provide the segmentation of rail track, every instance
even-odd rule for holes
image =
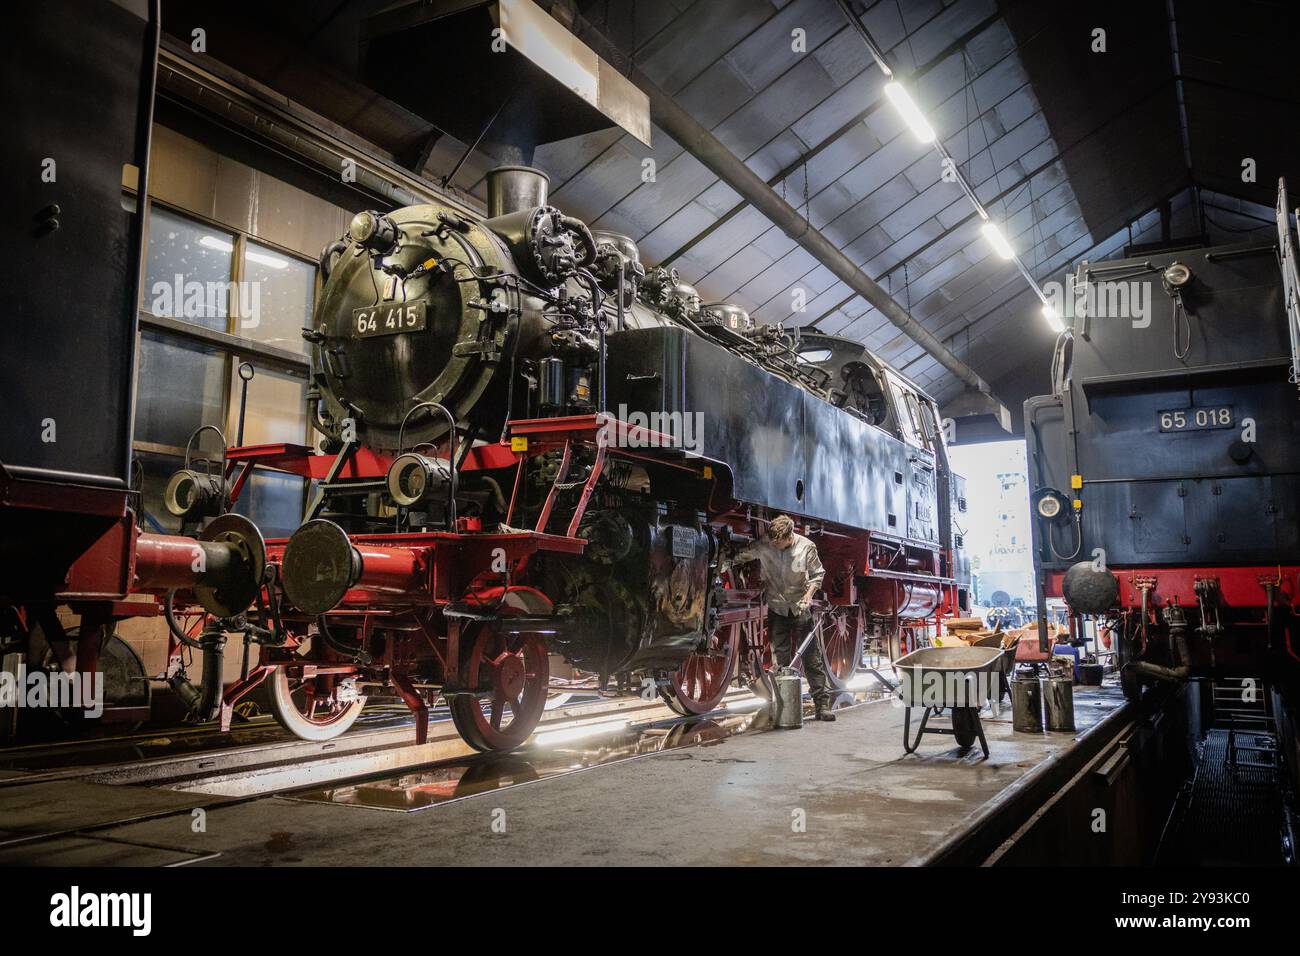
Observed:
[[[258,743],[196,748],[193,752],[133,760],[124,759],[31,771],[13,770],[13,776],[0,777],[0,790],[40,783],[74,780],[94,784],[141,786],[230,797],[261,796],[333,782],[413,769],[447,761],[477,757],[477,753],[460,739],[445,711],[434,713],[427,743],[413,743],[413,721],[381,713],[372,718],[379,728],[361,727],[333,740],[316,742],[285,738]],[[582,736],[586,732],[681,718],[659,700],[647,701],[633,696],[569,702],[574,695],[565,693],[547,711],[533,739],[542,741],[568,735]],[[95,741],[100,746],[134,740],[143,744],[173,735],[169,732]],[[760,702],[745,690],[729,692],[722,705],[744,706],[746,701]],[[183,728],[177,735],[203,736],[201,728]],[[43,752],[44,745],[24,749]],[[213,737],[230,737],[210,732]]]

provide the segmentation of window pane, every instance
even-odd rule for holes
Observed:
[[[243,444],[250,445],[283,442],[306,445],[306,379],[254,365],[254,378],[248,384],[248,393]],[[239,413],[243,382],[238,376],[238,366],[242,361],[237,356],[232,364],[230,409],[227,433],[231,445],[237,444]]]
[[[142,332],[137,386],[136,439],[149,442],[183,448],[194,430],[205,424],[221,425],[227,361],[222,354],[210,348],[169,337],[161,333],[147,330]],[[197,446],[214,454],[219,453],[219,442],[214,434],[206,433]]]
[[[142,305],[145,310],[159,316],[186,320],[208,328],[226,331],[231,282],[234,235],[184,218],[154,204],[150,209],[146,278]]]
[[[288,537],[300,524],[304,507],[303,490],[305,479],[300,477],[256,468],[232,510],[247,517],[257,525],[265,537]]]
[[[243,279],[250,286],[243,294],[239,310],[239,333],[249,338],[301,354],[308,350],[300,332],[305,327],[310,327],[314,296],[315,266],[248,240],[246,244]]]

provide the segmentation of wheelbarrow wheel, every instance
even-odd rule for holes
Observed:
[[[973,708],[955,707],[952,711],[952,726],[957,744],[963,749],[968,749],[973,746],[977,738],[977,713]]]

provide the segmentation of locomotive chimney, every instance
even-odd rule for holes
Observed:
[[[524,210],[546,205],[549,191],[549,178],[545,172],[528,166],[500,166],[489,171],[486,177],[487,199],[487,216],[493,218]]]

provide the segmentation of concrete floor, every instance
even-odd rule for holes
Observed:
[[[947,840],[1006,798],[1007,789],[1046,769],[1124,704],[1116,688],[1076,688],[1076,734],[1013,734],[1009,711],[983,720],[992,755],[986,762],[977,746],[963,755],[950,737],[925,736],[917,754],[905,756],[902,745],[903,710],[887,700],[844,710],[835,724],[806,724],[802,730],[741,734],[712,744],[652,754],[405,813],[277,797],[220,805],[193,795],[83,784],[104,793],[76,795],[76,805],[96,807],[86,822],[102,823],[110,805],[124,807],[142,800],[162,812],[170,800],[179,813],[32,844],[6,845],[0,832],[0,864],[163,864],[190,861],[197,865],[745,865],[796,864],[891,865],[922,862]],[[205,832],[195,832],[195,819],[183,806],[206,803]],[[0,812],[15,826],[5,790],[0,790]],[[60,816],[60,830],[75,825],[75,814]],[[65,788],[57,800],[66,807],[71,794]]]

